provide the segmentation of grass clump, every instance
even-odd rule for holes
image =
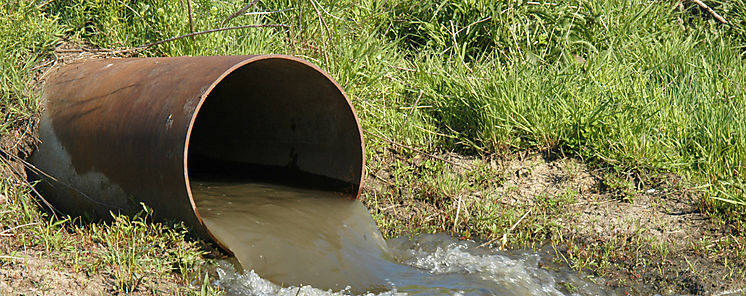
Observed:
[[[736,45],[740,50],[742,56],[746,56],[746,2],[742,0],[730,0],[726,1],[722,0],[716,0],[714,1],[706,1],[711,7],[723,17],[728,23],[723,25],[727,28],[727,34],[731,36],[736,41]],[[711,15],[699,6],[691,4],[686,9],[693,11],[695,15],[704,16],[710,26],[716,26],[718,21]],[[685,6],[682,3],[682,10]],[[693,21],[691,18],[689,21]]]
[[[14,0],[0,2],[0,58],[0,110],[0,116],[4,120],[0,127],[0,134],[6,133],[8,129],[16,126],[22,121],[29,118],[38,109],[38,98],[32,90],[32,83],[34,68],[42,58],[48,56],[50,52],[59,42],[62,31],[55,18],[50,17],[30,1]]]
[[[569,61],[575,54],[586,55],[590,52],[599,51],[597,47],[604,39],[595,37],[602,28],[603,20],[596,11],[600,9],[599,5],[589,1],[566,2],[555,4],[542,4],[506,1],[502,2],[471,0],[459,1],[425,1],[421,2],[401,1],[394,1],[389,12],[390,28],[389,37],[400,42],[405,48],[417,51],[430,50],[437,54],[445,54],[466,62],[473,62],[488,59],[498,59],[504,62],[527,60],[533,62],[553,63],[558,60]]]
[[[744,65],[735,42],[725,30],[712,33],[707,26],[693,24],[683,30],[677,20],[685,16],[668,3],[650,2],[642,4],[633,1],[607,1],[595,3],[578,2],[575,11],[583,11],[582,15],[563,16],[570,7],[554,6],[493,4],[505,13],[491,16],[482,11],[483,4],[471,3],[473,18],[449,29],[440,17],[459,19],[463,4],[441,2],[410,9],[424,15],[401,21],[404,34],[394,34],[403,48],[420,48],[411,60],[419,71],[405,74],[404,83],[425,93],[419,104],[435,106],[424,110],[434,131],[448,136],[441,138],[442,146],[484,153],[530,149],[553,150],[625,171],[672,171],[689,177],[692,182],[708,186],[710,196],[736,204],[745,204],[740,183],[746,146],[742,139],[744,96]],[[485,18],[495,28],[492,37],[471,37],[461,42],[453,33]],[[566,39],[550,41],[543,49],[540,36],[559,35]],[[549,20],[564,17],[570,19],[556,23],[575,23],[561,30]],[[513,41],[512,52],[499,51],[500,44]],[[540,8],[552,17],[540,17],[533,15]],[[452,43],[436,41],[446,37],[450,31]],[[479,54],[466,52],[458,48],[474,48]],[[524,16],[521,20],[513,19],[513,15]]]
[[[185,34],[190,33],[189,16],[187,8],[183,1],[102,1],[87,0],[83,1],[53,1],[44,10],[60,19],[60,24],[70,38],[86,42],[101,48],[131,48]],[[271,29],[261,30],[247,30],[229,31],[168,42],[140,52],[144,56],[226,55],[253,52],[280,51],[285,42]],[[238,2],[206,1],[193,2],[193,18],[195,31],[213,29],[221,26],[222,21],[229,15],[244,5]],[[262,23],[266,18],[243,16],[226,25],[252,24]]]
[[[115,280],[115,289],[127,292],[133,292],[148,278],[168,277],[173,272],[180,274],[187,283],[196,283],[200,280],[199,264],[203,262],[202,256],[206,254],[196,243],[186,241],[187,228],[179,224],[170,227],[148,220],[152,215],[152,210],[143,205],[143,210],[133,217],[112,214],[112,223],[98,224],[75,228],[81,237],[88,241],[81,242],[102,246],[101,250],[94,253],[96,265],[109,267],[111,273]]]
[[[183,294],[198,293],[198,289],[218,293],[207,281],[207,287],[203,287],[203,269],[207,264],[204,258],[206,253],[198,243],[187,239],[187,229],[181,224],[164,224],[151,221],[152,210],[146,207],[138,214],[132,217],[112,214],[112,222],[82,223],[77,218],[63,217],[56,218],[39,209],[30,197],[29,192],[18,189],[23,187],[4,179],[0,184],[3,199],[0,203],[0,223],[4,239],[0,241],[0,253],[10,255],[1,257],[7,260],[5,264],[16,262],[29,264],[30,260],[40,260],[44,269],[53,269],[68,273],[68,278],[84,277],[78,280],[108,284],[108,280],[100,275],[110,276],[111,286],[102,286],[110,291],[128,293],[149,291],[154,294],[171,293]]]

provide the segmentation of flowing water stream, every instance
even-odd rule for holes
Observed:
[[[264,183],[200,182],[192,182],[192,189],[202,218],[212,233],[232,251],[241,266],[225,261],[220,263],[218,284],[231,295],[340,295],[357,294],[380,295],[610,295],[615,294],[567,269],[557,268],[544,268],[548,256],[536,251],[508,253],[479,248],[472,242],[458,241],[445,235],[424,235],[411,239],[403,237],[385,242],[368,212],[360,201],[344,199],[339,193]]]

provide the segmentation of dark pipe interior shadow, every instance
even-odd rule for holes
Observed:
[[[190,139],[188,157],[189,179],[234,181],[249,180],[282,184],[343,192],[352,198],[357,197],[362,169],[362,150],[360,132],[355,116],[346,98],[338,86],[322,73],[308,65],[285,59],[264,59],[247,64],[229,74],[212,90],[199,110]]]
[[[348,196],[354,197],[355,192],[357,185],[343,181],[320,175],[304,172],[292,167],[283,167],[251,164],[239,162],[220,160],[199,155],[191,157],[189,162],[190,172],[190,179],[194,180],[214,182],[240,182],[245,181],[280,184],[301,188],[316,189],[328,191],[340,192]]]

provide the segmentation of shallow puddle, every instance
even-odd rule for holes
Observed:
[[[231,250],[243,269],[226,262],[220,262],[218,285],[231,295],[346,295],[350,294],[395,295],[607,295],[615,294],[565,268],[546,268],[547,256],[537,251],[505,253],[476,247],[474,243],[459,241],[445,235],[422,235],[412,239],[402,238],[386,241],[382,237],[366,208],[359,201],[344,199],[337,193],[262,183],[192,182],[192,188],[199,211],[210,231]]]

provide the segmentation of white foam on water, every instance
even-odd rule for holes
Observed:
[[[502,290],[504,295],[600,295],[615,294],[582,277],[567,268],[558,270],[543,268],[542,255],[537,251],[525,251],[515,254],[510,254],[493,250],[477,248],[475,243],[467,241],[458,241],[446,235],[422,235],[408,242],[401,238],[390,241],[389,248],[395,252],[399,252],[396,257],[401,263],[426,270],[433,274],[468,274],[475,275],[482,279],[493,283]],[[573,287],[576,292],[572,293],[566,291],[568,286]]]
[[[216,284],[230,295],[437,295],[502,295],[513,296],[536,295],[609,295],[614,293],[580,276],[568,268],[546,268],[546,256],[538,251],[508,252],[479,248],[474,242],[460,241],[446,235],[421,235],[410,239],[405,237],[384,241],[369,214],[360,201],[346,200],[333,193],[275,185],[256,183],[201,183],[193,186],[198,206],[208,227],[236,256],[237,261],[247,270],[225,261],[218,262]]]
[[[514,254],[492,250],[478,249],[474,243],[459,241],[445,235],[422,235],[413,239],[399,238],[389,241],[390,248],[399,262],[426,272],[424,277],[420,274],[413,274],[414,278],[402,278],[390,279],[389,283],[391,290],[378,293],[367,293],[359,295],[536,295],[616,295],[615,291],[610,291],[580,276],[567,268],[556,270],[541,267],[542,255],[535,251],[524,251]],[[312,295],[316,296],[347,295],[356,295],[348,290],[337,291],[317,289],[311,286],[300,286],[282,287],[262,278],[253,271],[238,273],[231,264],[223,260],[217,270],[219,279],[215,283],[231,295]],[[489,282],[486,288],[469,291],[454,289],[452,279],[448,277],[454,275],[468,276],[462,279],[482,280]],[[575,287],[571,293],[562,287]],[[480,286],[486,285],[480,281]],[[462,282],[458,284],[470,284]]]
[[[348,290],[336,291],[318,289],[311,286],[298,286],[282,287],[267,280],[262,278],[252,270],[242,273],[237,272],[233,265],[225,261],[219,261],[217,270],[218,278],[214,283],[230,295],[245,296],[294,296],[298,295],[313,296],[333,296],[352,295]],[[405,293],[399,293],[394,290],[376,294],[372,293],[361,294],[368,296],[393,296],[408,295]]]

